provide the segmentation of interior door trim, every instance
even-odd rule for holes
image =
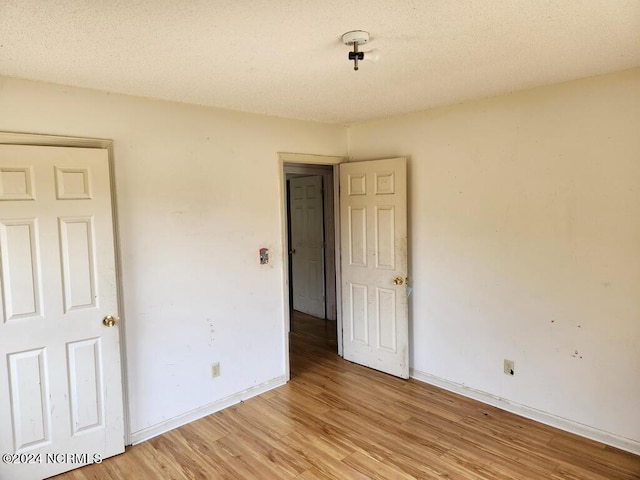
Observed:
[[[347,161],[346,157],[283,152],[278,152],[278,161],[280,188],[281,212],[282,280],[283,329],[284,335],[285,378],[288,383],[290,379],[289,338],[290,314],[289,309],[289,265],[288,256],[284,249],[288,245],[287,236],[287,208],[286,181],[285,164],[329,165],[334,167],[333,177],[334,181],[333,186],[334,207],[335,249],[336,302],[337,314],[336,324],[338,336],[338,353],[342,356],[342,328],[340,278],[340,249],[339,214],[338,201],[337,165]]]
[[[42,146],[104,149],[107,151],[110,180],[112,214],[113,222],[114,250],[115,255],[117,303],[120,318],[119,327],[123,403],[124,441],[126,447],[132,444],[131,436],[127,366],[126,343],[126,325],[123,301],[122,280],[122,269],[117,202],[113,148],[113,140],[109,139],[65,136],[0,131],[0,144],[31,146]]]

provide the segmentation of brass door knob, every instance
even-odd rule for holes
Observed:
[[[115,326],[116,322],[116,320],[113,316],[110,315],[105,317],[104,318],[102,322],[103,324],[104,325],[108,327],[112,327]]]
[[[394,284],[397,285],[403,285],[404,281],[402,277],[396,277],[393,281]]]

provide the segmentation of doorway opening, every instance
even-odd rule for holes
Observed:
[[[302,277],[302,288],[307,288],[314,283],[325,289],[323,304],[310,300],[307,305],[327,320],[329,298],[335,285],[337,354],[348,360],[402,378],[409,378],[409,317],[408,306],[409,288],[407,225],[407,157],[345,162],[341,158],[281,153],[282,236],[282,243],[286,248],[283,265],[285,307],[291,305],[296,311],[296,283],[301,276],[296,274],[298,245],[304,246],[302,258],[308,277]],[[302,225],[313,224],[308,230],[316,232],[321,240],[298,243],[298,238],[307,238],[292,225],[296,216],[302,218]],[[285,357],[289,359],[291,319],[289,308],[285,308]],[[333,215],[326,213],[327,192],[333,192]],[[334,175],[316,170],[318,164],[331,165]],[[333,244],[335,264],[325,258]],[[325,194],[320,201],[317,197],[317,191],[323,184]],[[311,298],[307,291],[303,296],[301,305]],[[290,379],[290,362],[286,361],[287,378]],[[334,180],[331,186],[323,183],[325,178]],[[333,218],[333,227],[324,225]],[[335,272],[329,273],[333,265]]]
[[[334,168],[330,165],[284,163],[285,200],[288,291],[289,301],[289,331],[291,335],[302,336],[338,352],[338,309],[336,273],[336,235],[334,181]]]

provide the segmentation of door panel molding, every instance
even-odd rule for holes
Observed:
[[[64,147],[103,149],[107,151],[108,164],[110,179],[111,204],[113,227],[113,235],[116,275],[117,302],[120,320],[119,325],[120,348],[123,403],[124,440],[125,445],[132,445],[130,421],[129,398],[126,343],[126,314],[123,303],[121,250],[119,230],[119,221],[117,203],[116,177],[113,140],[101,138],[67,136],[20,132],[0,131],[0,145],[18,145]]]
[[[408,277],[407,240],[407,212],[406,157],[346,163],[340,166],[340,213],[342,229],[341,237],[343,325],[349,335],[343,339],[344,359],[403,378],[409,378],[409,367],[408,296],[405,282]]]
[[[325,278],[325,240],[324,233],[325,227],[323,201],[323,175],[303,175],[288,179],[289,185],[289,199],[290,249],[291,274],[293,309],[320,318],[327,318],[326,299],[326,286],[327,282]]]
[[[24,218],[33,218],[32,227],[3,232],[5,248],[0,253],[3,262],[12,268],[2,270],[2,283],[24,292],[14,299],[21,312],[35,309],[28,300],[38,296],[32,285],[41,282],[41,314],[35,318],[27,318],[1,326],[0,349],[7,360],[15,359],[10,383],[0,382],[2,421],[12,417],[13,439],[8,430],[0,436],[3,451],[21,453],[26,450],[43,456],[62,451],[73,453],[87,452],[106,458],[124,451],[122,376],[119,329],[105,329],[101,319],[110,314],[119,315],[115,259],[113,213],[108,153],[106,149],[32,145],[1,144],[0,163],[6,172],[15,167],[29,167],[34,171],[34,201],[13,200],[2,207],[4,224]],[[91,462],[88,453],[75,463],[37,462],[27,468],[16,465],[0,465],[1,476],[23,479],[55,475]],[[64,192],[73,196],[61,199],[56,188],[55,175],[57,168],[72,174],[65,181]],[[98,348],[79,348],[67,355],[67,346],[84,343],[89,338],[98,343]],[[10,192],[22,191],[10,177],[2,188]],[[73,195],[87,193],[89,175],[93,192],[90,199]],[[23,352],[37,352],[22,359]],[[65,299],[65,289],[72,294]],[[60,230],[66,221],[68,229]],[[66,308],[71,304],[81,309]]]

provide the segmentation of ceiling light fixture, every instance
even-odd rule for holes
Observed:
[[[380,57],[379,51],[375,49],[367,52],[361,52],[358,47],[365,44],[369,41],[370,37],[368,32],[360,30],[353,30],[342,35],[342,39],[343,43],[349,46],[353,45],[353,51],[348,52],[348,59],[354,61],[354,70],[359,70],[358,62],[362,60],[368,60],[374,62],[379,61]]]

